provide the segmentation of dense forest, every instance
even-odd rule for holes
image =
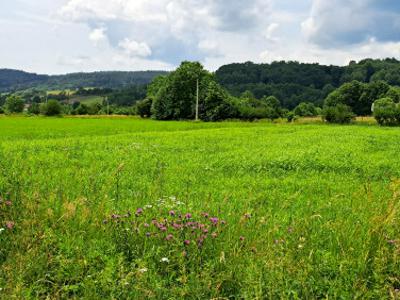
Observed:
[[[383,80],[390,85],[400,85],[400,61],[392,58],[381,60],[366,59],[357,63],[353,61],[348,65],[343,67],[335,66],[327,66],[316,64],[308,64],[296,62],[274,62],[270,64],[255,64],[251,62],[247,62],[242,64],[233,64],[222,66],[216,73],[217,82],[227,89],[233,96],[239,96],[246,91],[250,91],[256,98],[260,99],[266,95],[272,95],[279,98],[285,108],[292,109],[302,102],[310,102],[318,106],[322,107],[324,99],[335,89],[347,82],[356,81],[366,83]]]
[[[136,71],[132,72],[112,71],[104,72],[82,73],[75,73],[63,75],[41,75],[14,70],[6,69],[0,69],[0,92],[6,92],[24,89],[33,88],[45,90],[52,90],[75,89],[80,87],[119,88],[135,85],[144,85],[150,83],[154,77],[167,73],[163,71]]]

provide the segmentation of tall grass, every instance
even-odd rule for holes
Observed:
[[[400,228],[399,224],[400,176],[400,133],[397,129],[368,126],[276,125],[265,123],[236,123],[202,124],[179,122],[168,123],[130,119],[84,119],[0,118],[0,222],[3,229],[0,233],[0,297],[7,299],[13,298],[160,299],[209,299],[213,298],[250,299],[350,299],[399,299],[400,277]],[[174,225],[183,225],[190,221],[176,219],[191,213],[190,226],[175,229]],[[220,227],[213,227],[212,216],[227,223]],[[198,242],[202,235],[206,235],[200,248]],[[140,207],[144,213],[135,215]]]

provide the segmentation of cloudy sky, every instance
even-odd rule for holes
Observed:
[[[259,62],[270,62],[276,60],[293,60],[343,65],[354,59],[392,57],[400,58],[400,0],[183,0],[0,0],[0,68],[12,68],[41,73],[57,74],[77,71],[171,69],[178,65],[182,60],[200,60],[208,69],[213,70],[226,63],[250,61]]]

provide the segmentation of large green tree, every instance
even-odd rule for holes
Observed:
[[[200,107],[200,119],[206,121],[218,121],[230,118],[237,118],[238,114],[237,106],[235,105],[234,101],[227,91],[215,82],[211,81],[208,86],[206,95],[204,101],[201,102]]]
[[[159,79],[156,85],[157,90],[153,84],[150,88],[151,93],[156,95],[155,96],[152,107],[153,118],[164,120],[194,119],[196,107],[197,81],[199,86],[199,102],[204,102],[209,84],[213,80],[211,74],[203,68],[201,64],[197,62],[192,62],[184,61],[176,71],[172,72],[164,79]]]

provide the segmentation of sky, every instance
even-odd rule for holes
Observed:
[[[369,57],[373,58],[400,57],[400,0],[182,0],[0,0],[0,68],[10,68],[45,74],[62,74],[71,72],[113,70],[172,70],[184,60],[198,60],[209,70],[215,70],[222,65],[235,62],[252,61],[258,63],[268,63],[279,60],[291,60],[325,64],[346,65],[352,60],[358,60]]]

